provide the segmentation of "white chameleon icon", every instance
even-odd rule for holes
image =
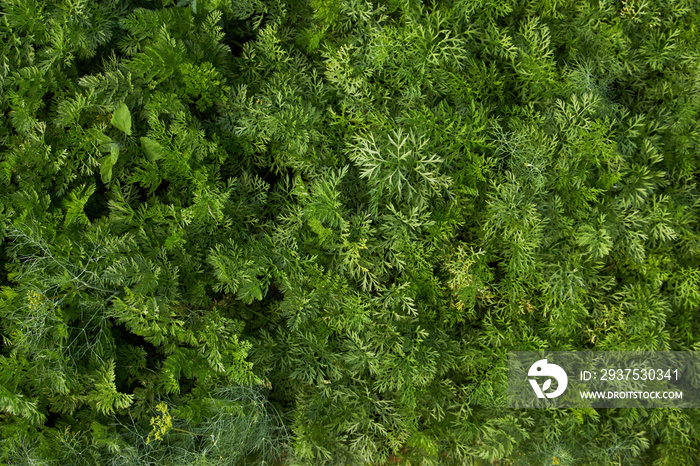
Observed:
[[[561,395],[566,389],[568,382],[568,378],[565,371],[559,366],[555,364],[551,364],[547,363],[547,359],[542,359],[535,362],[529,369],[528,376],[545,376],[549,377],[544,383],[541,389],[536,380],[532,379],[528,379],[538,398],[555,398]],[[552,378],[556,379],[558,386],[554,392],[544,394],[550,387],[552,382]]]

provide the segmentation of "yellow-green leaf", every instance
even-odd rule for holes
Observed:
[[[163,150],[161,146],[155,141],[147,137],[141,137],[140,141],[145,154],[149,161],[154,162],[159,159],[163,157]]]
[[[100,159],[100,173],[102,181],[106,184],[111,181],[113,164],[111,155],[107,155]]]
[[[128,135],[132,135],[131,128],[131,115],[129,110],[125,103],[123,104],[115,110],[112,116],[111,121],[112,125],[119,129]]]

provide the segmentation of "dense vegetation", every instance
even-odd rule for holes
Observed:
[[[0,433],[0,460],[5,464],[113,464],[118,465],[311,464],[692,465],[700,458],[700,411],[691,409],[506,410],[507,351],[517,350],[700,350],[700,6],[693,0],[435,0],[179,0],[0,0],[0,262]]]

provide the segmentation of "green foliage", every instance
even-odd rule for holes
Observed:
[[[163,149],[158,143],[151,139],[147,137],[141,137],[140,141],[145,154],[149,161],[154,162],[163,157]]]
[[[115,110],[112,116],[111,120],[111,124],[115,127],[119,129],[129,136],[131,135],[131,114],[126,104],[122,104]]]
[[[700,291],[699,109],[700,9],[690,1],[627,0],[619,2],[441,0],[437,2],[318,0],[305,2],[197,0],[119,1],[0,0],[0,404],[0,462],[6,464],[220,465],[225,464],[695,464],[700,448],[697,410],[506,410],[508,350],[698,351]]]

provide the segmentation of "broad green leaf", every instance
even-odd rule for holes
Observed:
[[[100,159],[100,173],[102,181],[106,184],[110,182],[112,175],[112,170],[113,164],[111,155],[107,155]]]
[[[154,162],[159,159],[163,157],[163,149],[158,143],[147,137],[140,137],[141,144],[145,154],[149,161]]]
[[[111,143],[110,146],[110,152],[111,164],[114,165],[117,161],[119,156],[120,148],[119,150],[119,145],[116,143]]]
[[[119,129],[128,135],[132,135],[131,128],[131,115],[129,110],[125,103],[121,105],[121,106],[114,111],[111,122],[113,126]]]

